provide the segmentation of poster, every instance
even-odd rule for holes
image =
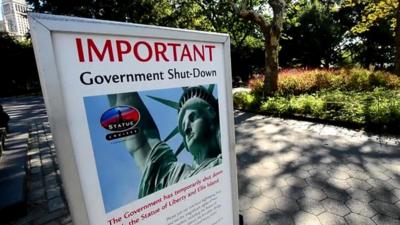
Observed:
[[[60,163],[60,169],[74,222],[78,224],[106,224],[110,225],[157,224],[179,225],[204,224],[238,224],[237,192],[233,132],[233,121],[230,82],[229,40],[226,35],[196,32],[139,25],[37,14],[30,14],[33,43],[46,105]]]

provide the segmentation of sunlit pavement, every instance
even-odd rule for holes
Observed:
[[[246,225],[267,224],[276,224],[283,225],[288,224],[309,225],[346,224],[369,225],[400,224],[400,148],[399,139],[374,136],[369,136],[364,133],[331,126],[291,120],[285,120],[237,112],[235,116],[236,124],[236,149],[237,155],[240,209]]]
[[[346,224],[369,225],[400,224],[400,150],[399,139],[367,135],[364,133],[331,126],[291,120],[286,120],[245,113],[237,112],[235,113],[240,210],[246,225],[289,224],[307,225],[320,224]],[[15,123],[13,131],[17,135],[28,135],[25,131],[34,119],[46,119],[42,99],[36,97],[2,100],[5,109],[11,116]],[[70,224],[70,220],[62,200],[62,190],[52,197],[60,204],[48,204],[48,209],[55,208],[52,214],[54,221],[50,215],[44,224]],[[42,209],[10,224],[21,224],[35,217],[43,220]],[[39,133],[40,138],[47,141],[51,139],[51,133]],[[48,201],[49,193],[46,189],[42,197],[43,201]],[[33,157],[31,157],[30,166],[38,164]],[[47,181],[54,182],[44,177],[43,186],[47,187]],[[36,128],[48,131],[48,125]],[[29,196],[38,197],[38,193],[29,193]],[[50,153],[55,153],[50,143]],[[43,172],[46,166],[41,164]],[[44,152],[49,150],[45,145]],[[39,149],[40,156],[44,153]],[[43,163],[47,160],[39,160]]]
[[[19,133],[27,134],[27,129],[31,122],[38,119],[43,119],[47,118],[47,116],[42,97],[33,96],[28,97],[6,98],[0,99],[0,104],[3,104],[4,110],[8,113],[11,118],[10,125],[11,123],[10,129],[10,133],[14,134]]]

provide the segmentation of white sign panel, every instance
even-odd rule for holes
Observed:
[[[29,18],[33,43],[43,91],[55,142],[62,175],[74,222],[78,225],[103,225],[166,224],[170,225],[215,224],[238,224],[238,209],[231,86],[229,39],[227,35],[86,19],[38,14],[30,14]]]

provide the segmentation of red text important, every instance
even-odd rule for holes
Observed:
[[[79,62],[91,62],[95,61],[100,62],[122,62],[126,60],[135,60],[139,62],[147,62],[151,61],[162,62],[180,62],[184,61],[189,62],[197,62],[195,61],[209,62],[213,62],[213,52],[215,49],[215,45],[207,44],[194,44],[171,42],[155,41],[157,42],[149,42],[145,40],[139,40],[135,41],[119,39],[113,40],[108,39],[100,41],[97,41],[91,38],[75,38],[77,53]]]

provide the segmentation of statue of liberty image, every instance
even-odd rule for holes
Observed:
[[[203,171],[214,166],[221,164],[222,160],[221,151],[219,117],[218,100],[211,94],[215,85],[210,85],[207,90],[204,86],[199,86],[184,88],[184,92],[177,103],[169,100],[148,96],[161,103],[169,106],[177,110],[178,123],[176,128],[162,141],[158,129],[152,117],[139,95],[135,92],[110,95],[109,99],[112,106],[128,105],[135,107],[139,111],[141,116],[138,125],[140,132],[125,141],[125,145],[137,166],[140,168],[142,174],[139,189],[139,198],[141,198]],[[177,156],[184,148],[192,154],[194,160],[191,166],[177,161]],[[183,142],[175,152],[165,143],[178,133],[182,136]]]
[[[118,110],[118,123],[123,123],[124,121],[122,114],[122,113],[118,108],[117,112]]]

